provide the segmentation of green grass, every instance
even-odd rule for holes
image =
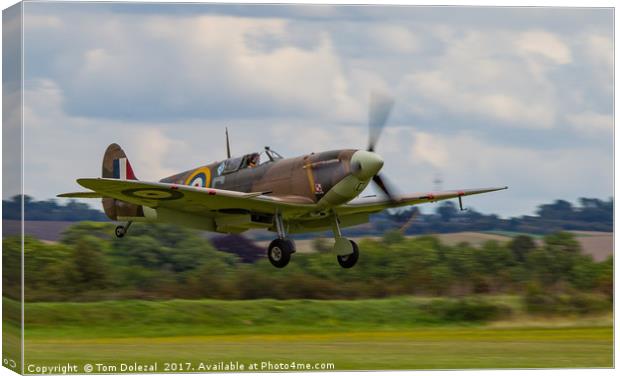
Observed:
[[[443,311],[459,309],[458,301],[453,299],[408,297],[356,300],[273,300],[269,299],[237,301],[197,300],[141,301],[135,300],[82,303],[48,302],[27,303],[25,309],[26,336],[57,338],[145,337],[232,334],[247,334],[303,332],[315,332],[406,329],[450,324],[467,325],[480,325],[481,320],[471,320],[446,317]],[[519,309],[520,301],[518,297],[506,296],[466,300],[473,304],[500,307],[507,311]],[[4,302],[5,312],[19,309],[19,304],[5,298]]]
[[[3,323],[2,332],[3,330],[2,341],[2,357],[8,362],[4,365],[11,369],[17,370],[20,369],[21,355],[21,332],[19,327],[8,323]]]
[[[416,330],[310,334],[244,335],[145,338],[71,339],[51,339],[26,340],[26,364],[52,365],[62,361],[80,365],[98,363],[117,365],[121,363],[159,363],[158,370],[163,370],[163,362],[191,362],[194,368],[200,362],[212,363],[223,362],[260,363],[264,361],[289,363],[294,362],[310,363],[327,362],[333,363],[336,370],[361,369],[444,369],[467,368],[503,368],[612,367],[612,328],[585,328],[538,329],[440,328],[428,328]]]
[[[288,300],[220,301],[209,300],[133,301],[114,301],[87,303],[30,303],[26,304],[25,365],[53,365],[66,362],[77,364],[81,373],[83,364],[158,363],[158,372],[164,371],[164,362],[190,362],[192,367],[219,362],[237,361],[246,365],[268,361],[275,363],[301,362],[306,363],[331,362],[336,370],[365,369],[533,368],[580,367],[612,367],[613,331],[609,313],[602,317],[575,317],[553,318],[530,317],[524,313],[520,297],[496,296],[477,300],[509,309],[512,313],[494,321],[470,321],[447,319],[453,316],[432,315],[424,306],[443,307],[456,301],[448,299],[410,297],[345,301]],[[9,318],[20,305],[5,298],[2,303]]]

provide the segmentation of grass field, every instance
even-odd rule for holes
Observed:
[[[312,368],[318,363],[332,363],[334,370],[370,369],[535,368],[578,367],[611,367],[613,363],[613,334],[611,313],[592,317],[568,317],[558,318],[532,317],[523,313],[519,297],[502,296],[484,298],[490,302],[509,308],[513,314],[488,322],[449,321],[444,317],[430,315],[422,308],[437,299],[410,297],[353,301],[271,300],[243,301],[124,301],[85,303],[29,303],[26,307],[25,357],[26,373],[38,371],[27,367],[51,366],[69,363],[77,366],[76,372],[82,372],[86,364],[99,364],[118,367],[105,370],[118,372],[122,363],[150,366],[157,363],[157,372],[166,372],[166,363],[173,363],[175,368],[167,370],[202,371],[213,370],[213,366],[238,362],[247,368],[255,362],[260,370],[283,370],[268,367],[264,362],[271,362],[271,367],[290,367],[291,362],[307,364]],[[19,307],[15,302],[4,298],[3,307],[9,313]]]
[[[159,364],[158,371],[164,371],[164,362],[181,363],[192,362],[190,371],[195,371],[201,362],[210,364],[221,362],[263,363],[268,361],[274,364],[296,362],[315,364],[321,362],[333,363],[335,370],[368,369],[443,369],[466,368],[543,368],[566,367],[612,367],[612,330],[608,327],[559,328],[537,329],[455,328],[430,328],[401,331],[382,331],[311,334],[244,335],[87,339],[26,339],[26,364],[51,365],[64,362],[74,363],[79,365],[99,363],[118,366],[122,363]]]

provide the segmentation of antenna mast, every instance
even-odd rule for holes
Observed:
[[[434,186],[434,190],[438,191],[438,192],[442,190],[443,186],[443,180],[440,173],[438,172],[437,172],[433,181]]]
[[[226,126],[226,133],[225,131],[226,137],[226,142],[227,158],[230,159],[231,157],[230,147],[229,138],[228,129]]]

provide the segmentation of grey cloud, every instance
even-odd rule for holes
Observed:
[[[397,97],[396,107],[379,149],[386,159],[386,170],[403,192],[430,189],[435,173],[443,174],[446,188],[502,184],[515,185],[506,213],[526,213],[540,202],[583,194],[611,195],[612,129],[605,124],[613,109],[612,13],[609,9],[380,7],[218,6],[131,4],[29,4],[26,19],[26,76],[30,91],[26,98],[30,116],[27,129],[37,136],[31,142],[57,136],[66,143],[54,149],[49,145],[39,151],[60,155],[53,161],[30,156],[27,167],[37,179],[54,181],[41,186],[29,181],[41,198],[76,188],[72,179],[98,171],[99,151],[112,141],[124,144],[131,159],[136,152],[138,176],[156,178],[168,171],[182,170],[223,157],[222,128],[230,125],[234,152],[255,150],[267,143],[288,156],[329,148],[364,147],[365,141],[366,104],[371,87],[392,91]],[[490,166],[486,169],[455,163],[441,168],[413,153],[419,134],[430,134],[448,158],[463,159],[463,153],[479,153],[466,147],[481,148]],[[535,46],[524,52],[513,48],[524,32],[549,33],[555,52]],[[159,145],[156,159],[147,159],[140,135]],[[505,197],[471,202],[492,212]],[[503,148],[528,157],[520,166],[507,154],[495,155]],[[576,164],[570,153],[578,153],[592,165],[602,166],[595,175],[587,164]],[[68,171],[62,167],[78,154],[87,155]],[[436,91],[443,82],[452,90]],[[562,171],[574,168],[574,173],[564,177]],[[584,133],[583,124],[597,123]],[[508,106],[503,113],[492,104]],[[556,173],[545,166],[556,166]]]

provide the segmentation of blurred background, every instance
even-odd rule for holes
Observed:
[[[25,281],[26,361],[46,364],[68,359],[81,365],[96,360],[115,364],[122,361],[225,361],[332,362],[336,369],[380,369],[608,367],[612,366],[613,248],[613,200],[583,199],[575,206],[563,200],[540,206],[536,215],[504,219],[470,210],[459,212],[451,201],[437,205],[435,213],[421,214],[415,209],[375,214],[369,224],[347,230],[361,247],[359,263],[351,270],[340,269],[330,248],[333,241],[326,233],[296,239],[299,250],[285,269],[275,269],[265,257],[266,233],[249,233],[242,235],[216,235],[171,225],[134,223],[128,236],[118,239],[112,236],[115,224],[103,220],[102,213],[78,202],[36,201],[26,196]],[[20,315],[20,237],[10,231],[18,233],[20,196],[3,202],[3,268],[5,332],[18,334]]]
[[[416,208],[373,215],[370,223],[346,230],[347,235],[360,241],[362,252],[359,266],[351,270],[340,270],[331,251],[333,240],[328,233],[297,236],[298,250],[291,265],[283,270],[274,270],[265,257],[265,249],[272,237],[271,233],[259,231],[238,235],[213,234],[170,225],[136,223],[127,239],[117,239],[112,236],[115,224],[105,221],[104,214],[77,202],[58,204],[55,200],[35,201],[26,196],[26,255],[25,297],[27,301],[84,301],[139,298],[152,299],[190,298],[247,299],[265,298],[286,299],[332,299],[377,298],[403,295],[444,296],[463,296],[477,294],[549,295],[550,300],[554,294],[578,295],[585,293],[612,301],[613,201],[582,198],[578,207],[564,201],[541,205],[536,215],[505,219],[479,213],[472,209],[460,212],[451,201],[438,204],[434,214],[419,214]],[[3,201],[4,223],[4,273],[6,293],[9,297],[19,279],[11,277],[20,271],[13,263],[19,261],[20,238],[8,236],[11,232],[19,235],[20,196],[11,201]],[[552,311],[559,308],[544,299],[536,309]]]

